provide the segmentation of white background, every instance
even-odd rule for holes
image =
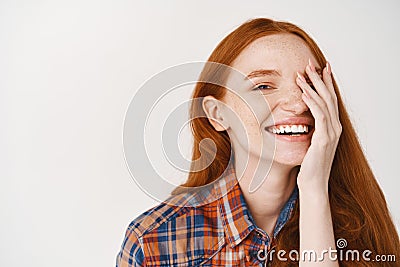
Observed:
[[[386,196],[397,226],[400,222],[398,161],[400,148],[398,137],[400,52],[399,45],[400,5],[398,1],[177,1],[50,1],[4,1],[0,3],[0,199],[0,266],[113,266],[126,228],[130,221],[157,202],[141,191],[130,176],[124,161],[122,145],[122,129],[125,112],[136,90],[151,76],[168,67],[185,62],[206,60],[219,41],[231,31],[248,19],[261,16],[290,21],[302,27],[315,38],[331,64],[368,159]]]

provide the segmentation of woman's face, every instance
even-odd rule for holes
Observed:
[[[249,80],[241,86],[232,86],[222,100],[225,105],[222,111],[225,128],[229,134],[235,154],[245,152],[252,156],[261,156],[261,159],[271,160],[274,162],[292,166],[300,165],[309,147],[314,127],[314,120],[307,106],[301,98],[302,91],[296,83],[297,71],[306,77],[305,68],[310,58],[318,72],[321,69],[311,51],[303,40],[292,34],[277,34],[258,39],[245,48],[235,60],[231,66],[245,75]]]

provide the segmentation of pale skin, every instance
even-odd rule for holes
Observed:
[[[297,184],[299,191],[300,213],[300,255],[303,250],[314,250],[319,256],[325,250],[336,248],[328,196],[328,180],[334,156],[342,129],[339,119],[336,96],[332,82],[331,69],[329,64],[321,68],[306,43],[296,36],[289,34],[277,34],[257,39],[242,51],[230,66],[246,75],[258,70],[276,70],[278,74],[265,73],[251,78],[252,88],[239,89],[234,91],[228,91],[225,97],[220,101],[210,96],[204,97],[203,108],[210,122],[217,131],[228,131],[235,156],[235,168],[244,197],[256,224],[272,238],[274,229],[279,213]],[[304,119],[310,126],[309,138],[289,142],[266,130],[276,122],[287,118]],[[298,266],[338,266],[338,262],[330,260],[326,253],[323,261],[300,261]],[[258,182],[256,190],[250,190],[255,177],[265,178]],[[306,82],[305,75],[310,81]],[[248,107],[243,100],[247,101]]]

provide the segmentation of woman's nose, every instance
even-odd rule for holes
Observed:
[[[285,110],[286,111],[291,112],[297,115],[301,114],[309,110],[308,106],[305,103],[302,99],[301,94],[302,96],[302,92],[301,89],[297,86],[295,87],[290,89],[283,93],[281,103],[281,108]]]

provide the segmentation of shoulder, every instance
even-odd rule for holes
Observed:
[[[190,262],[201,262],[203,258],[212,253],[222,245],[224,240],[224,231],[219,210],[218,201],[214,201],[205,205],[195,207],[187,206],[171,205],[170,202],[163,202],[156,206],[144,212],[134,219],[128,226],[121,252],[125,250],[139,262],[145,262],[161,266],[163,265],[167,266]],[[142,265],[125,265],[128,266],[144,266]]]

